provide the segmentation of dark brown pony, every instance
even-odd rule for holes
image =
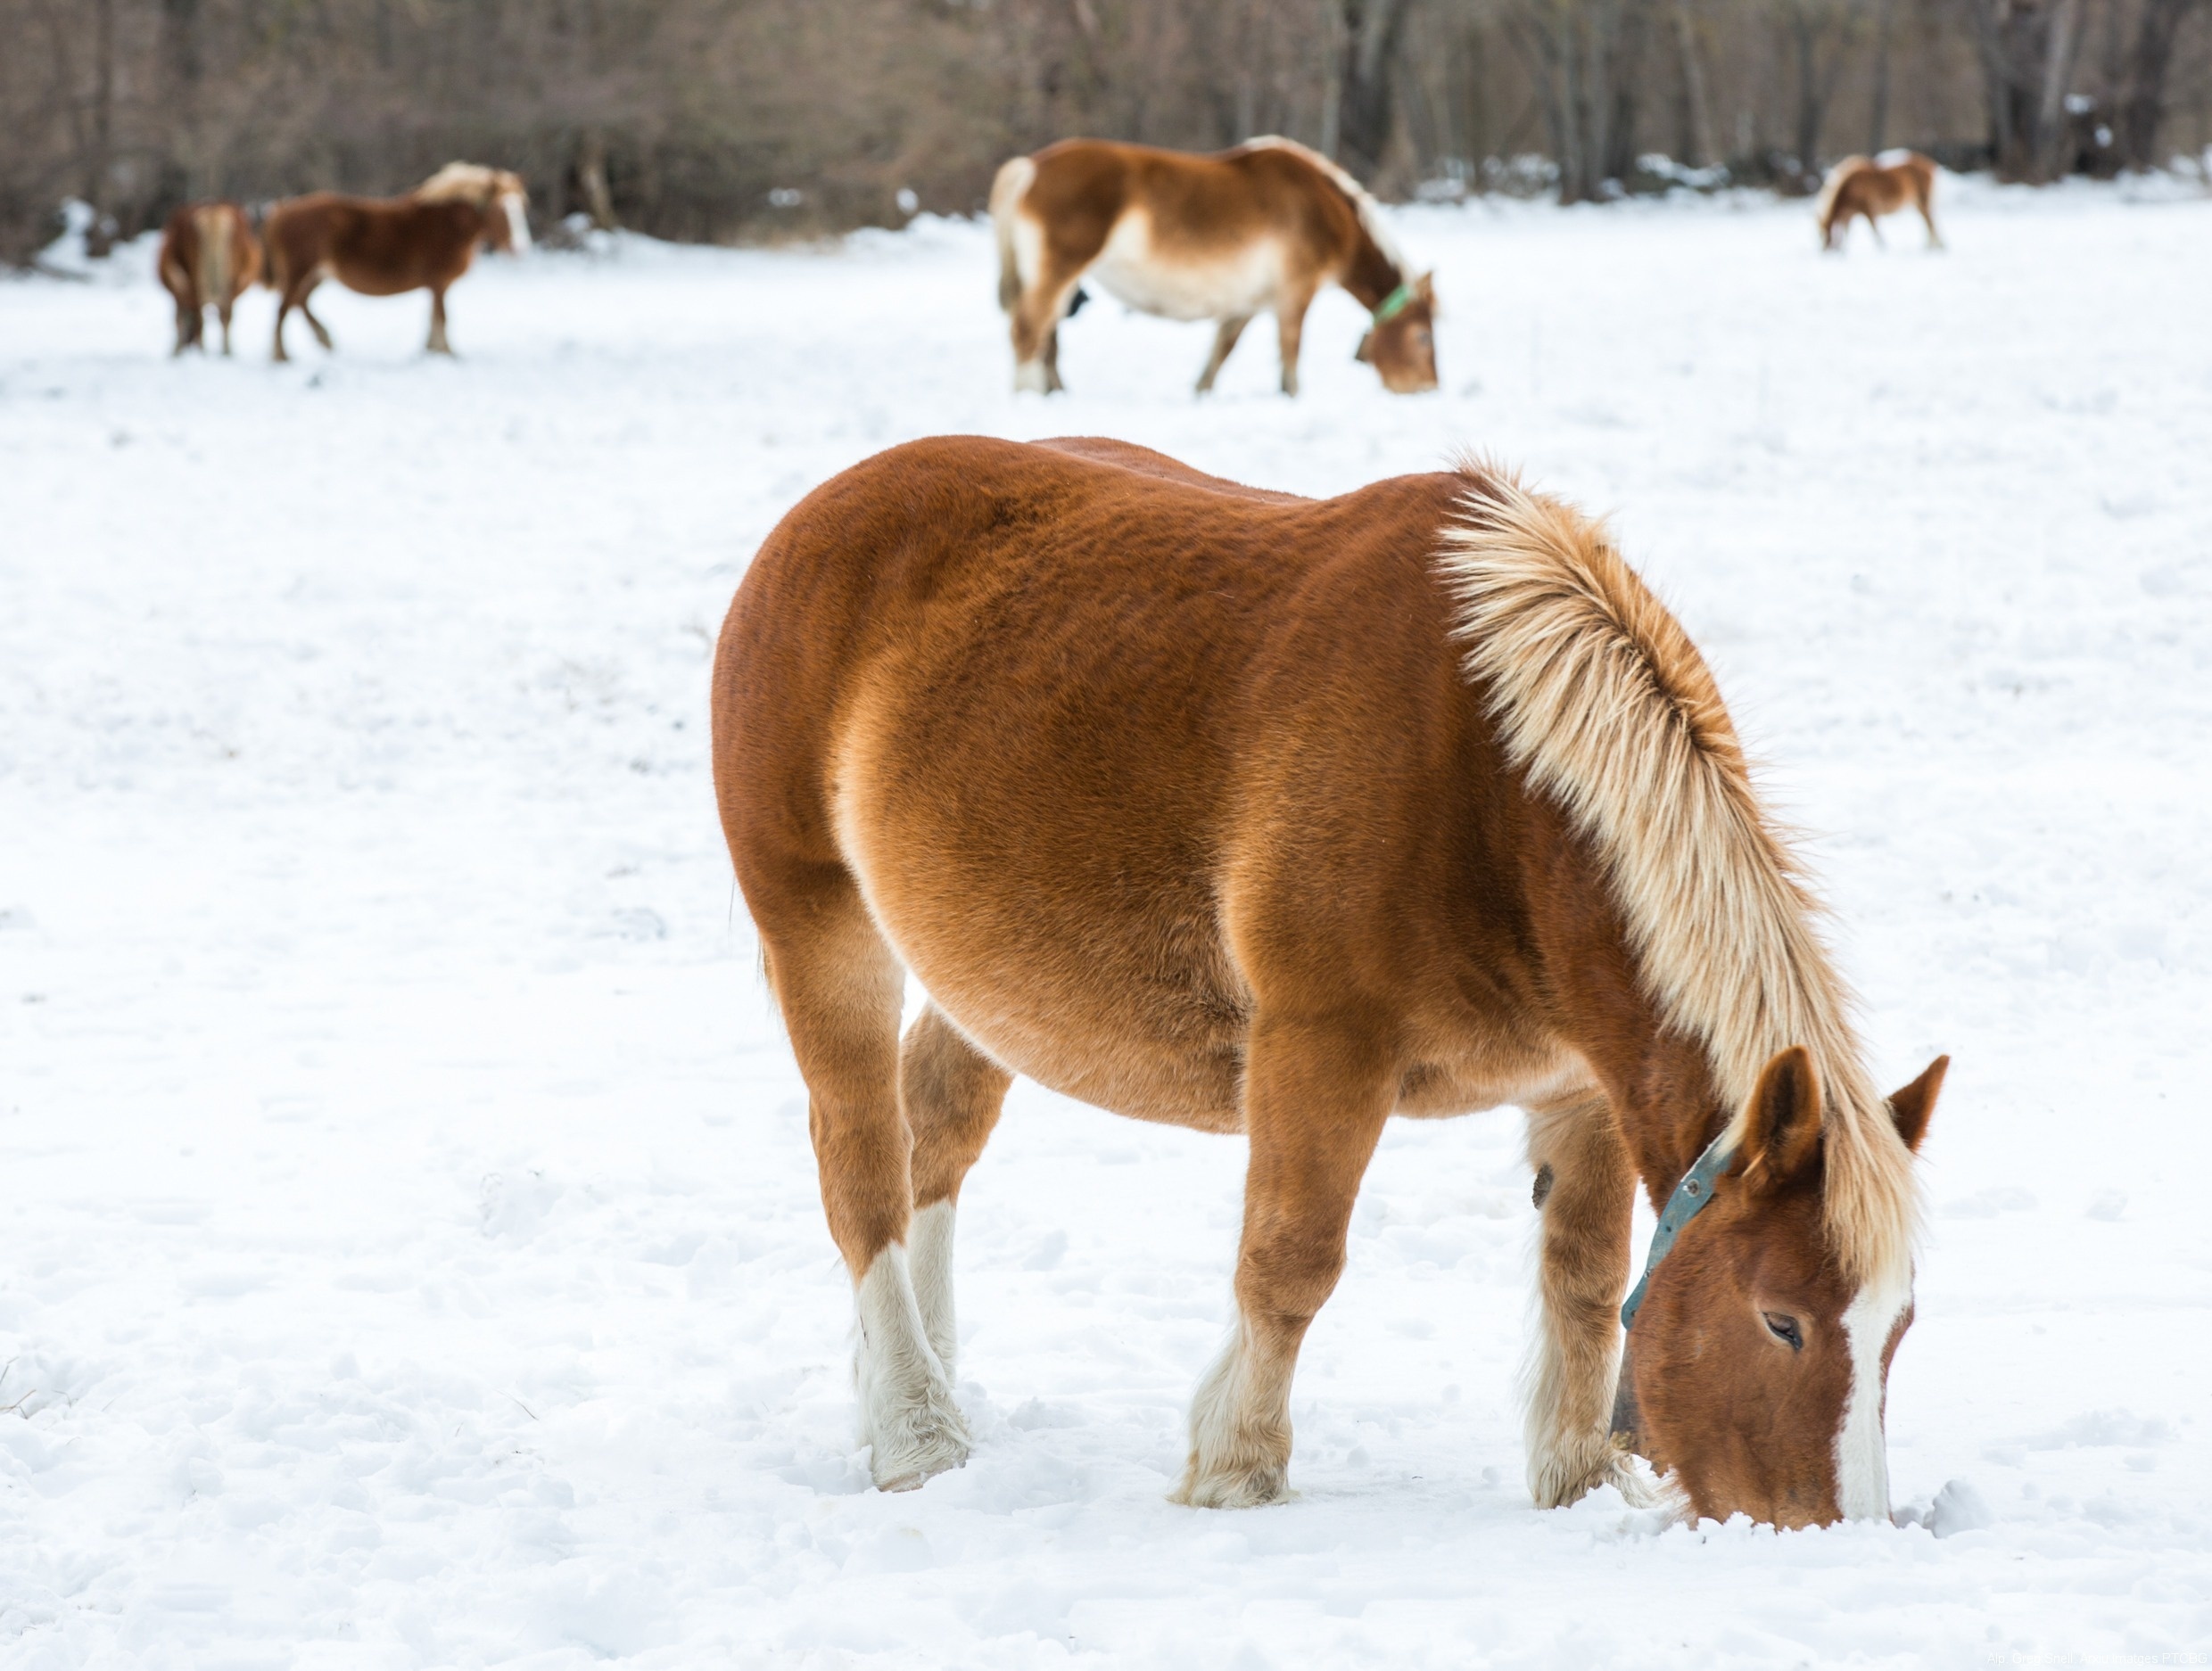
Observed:
[[[1113,142],[1070,139],[1002,166],[989,198],[1001,257],[1000,303],[1011,319],[1018,390],[1057,391],[1057,331],[1085,273],[1127,306],[1175,319],[1219,321],[1215,344],[1196,388],[1205,393],[1253,315],[1272,310],[1277,322],[1283,393],[1295,395],[1302,319],[1322,284],[1338,283],[1371,312],[1371,327],[1358,351],[1398,393],[1436,388],[1432,277],[1414,274],[1391,241],[1374,201],[1336,164],[1292,141],[1269,136],[1208,156]]]
[[[259,280],[262,268],[262,251],[244,209],[232,202],[209,202],[186,206],[176,210],[166,223],[157,261],[157,276],[176,303],[176,355],[190,345],[203,349],[204,309],[213,306],[220,321],[223,354],[231,354],[230,327],[235,300]]]
[[[1883,243],[1877,218],[1912,204],[1925,221],[1929,247],[1944,248],[1932,217],[1932,195],[1936,170],[1934,161],[1918,152],[1884,153],[1888,161],[1853,155],[1840,161],[1827,174],[1817,206],[1817,218],[1823,250],[1841,249],[1853,218],[1863,216],[1878,243]]]
[[[291,309],[299,309],[326,350],[333,347],[329,333],[309,307],[309,296],[326,276],[362,293],[384,297],[427,287],[433,295],[427,352],[451,354],[446,331],[445,291],[466,271],[479,245],[510,253],[528,248],[527,193],[520,176],[476,165],[454,162],[404,198],[370,199],[321,193],[288,200],[271,210],[264,229],[269,257],[269,284],[280,295],[273,358],[286,360],[284,325]]]
[[[1387,481],[1332,501],[1251,491],[1126,444],[941,438],[879,454],[808,496],[768,538],[732,603],[713,675],[714,766],[723,828],[804,1078],[829,1227],[855,1283],[862,1421],[879,1486],[906,1487],[964,1460],[971,1442],[953,1397],[953,1205],[1017,1073],[1123,1115],[1248,1136],[1250,1157],[1231,1340],[1197,1390],[1179,1502],[1227,1508],[1286,1495],[1291,1377],[1302,1336],[1343,1269],[1349,1214],[1385,1119],[1520,1106],[1539,1185],[1542,1305],[1528,1409],[1529,1481],[1539,1503],[1564,1504],[1602,1483],[1647,1494],[1609,1420],[1624,1385],[1638,1444],[1696,1512],[1799,1525],[1887,1513],[1882,1410],[1888,1359],[1909,1321],[1918,1204],[1910,1157],[1927,1128],[1942,1064],[1887,1101],[1875,1092],[1795,859],[1758,804],[1726,712],[1696,650],[1592,523],[1487,465]],[[1628,1372],[1618,1372],[1634,1189],[1664,1202],[1701,1159],[1713,1195],[1647,1284]],[[900,1041],[903,984],[911,970],[930,1000]]]

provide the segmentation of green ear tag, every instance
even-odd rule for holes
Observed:
[[[1373,323],[1377,325],[1382,325],[1409,306],[1414,299],[1414,292],[1410,286],[1402,283],[1375,308],[1373,316]]]

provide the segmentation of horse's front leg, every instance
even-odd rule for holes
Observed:
[[[447,338],[444,289],[434,286],[432,290],[432,309],[429,337],[426,348],[426,352],[451,356],[452,352]]]
[[[910,1272],[925,1332],[950,1384],[956,1370],[957,1338],[952,1269],[953,1227],[959,1189],[998,1120],[1011,1077],[968,1043],[933,1003],[915,1021],[902,1043],[898,1070],[899,1105],[912,1137]]]
[[[1629,1270],[1635,1173],[1609,1103],[1596,1094],[1531,1109],[1527,1134],[1542,1223],[1539,1283],[1541,1313],[1527,1370],[1525,1432],[1529,1485],[1539,1507],[1569,1504],[1600,1485],[1613,1484],[1633,1502],[1649,1494],[1628,1456],[1613,1444],[1610,1428],[1620,1363],[1619,1309]]]
[[[1211,391],[1217,375],[1250,320],[1250,315],[1233,315],[1219,321],[1216,340],[1209,359],[1196,385],[1195,392],[1202,394]]]
[[[1359,1184],[1393,1100],[1396,1070],[1369,1026],[1358,1024],[1262,1019],[1253,1025],[1243,1099],[1250,1148],[1243,1224],[1235,1280],[1238,1319],[1231,1338],[1200,1385],[1191,1410],[1191,1456],[1174,1500],[1196,1507],[1249,1507],[1288,1497],[1287,1470],[1292,1440],[1288,1402],[1297,1354],[1308,1327],[1331,1293],[1343,1268],[1349,1221]]]

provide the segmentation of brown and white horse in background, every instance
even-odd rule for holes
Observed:
[[[403,198],[371,199],[323,193],[286,200],[271,210],[264,228],[269,259],[269,284],[280,295],[273,358],[285,361],[284,325],[291,309],[299,309],[326,350],[333,347],[330,333],[308,306],[310,294],[327,276],[364,295],[388,296],[427,287],[433,295],[427,351],[450,355],[445,311],[445,291],[466,271],[479,245],[514,254],[529,248],[526,187],[514,172],[455,161]]]
[[[1322,284],[1337,283],[1370,311],[1371,327],[1358,351],[1394,392],[1421,392],[1436,388],[1432,276],[1414,274],[1391,241],[1375,202],[1340,167],[1295,142],[1268,136],[1209,156],[1085,138],[1063,142],[1002,166],[989,198],[1001,259],[1000,303],[1010,317],[1019,390],[1058,391],[1057,330],[1086,273],[1129,308],[1177,320],[1217,320],[1217,338],[1196,389],[1207,392],[1247,324],[1258,312],[1272,311],[1277,323],[1283,392],[1296,395],[1302,320]]]
[[[1882,1410],[1889,1358],[1910,1320],[1918,1201],[1912,1170],[1944,1065],[1886,1101],[1875,1089],[1795,859],[1758,802],[1727,712],[1697,650],[1591,522],[1489,466],[1386,481],[1328,502],[1251,491],[1127,444],[944,438],[891,449],[817,489],[771,533],[732,602],[713,673],[714,768],[723,828],[803,1076],[828,1222],[855,1286],[862,1424],[879,1486],[907,1487],[965,1460],[971,1440],[954,1398],[953,1206],[1016,1073],[1122,1115],[1246,1136],[1250,1152],[1232,1338],[1196,1392],[1179,1502],[1243,1507],[1286,1496],[1292,1376],[1302,1337],[1344,1268],[1348,1219],[1384,1122],[1518,1105],[1539,1182],[1541,1308],[1528,1409],[1529,1482],[1539,1504],[1566,1504],[1602,1483],[1647,1494],[1610,1421],[1624,1389],[1639,1445],[1697,1514],[1803,1525],[1888,1512]],[[1634,1189],[1663,1203],[1718,1135],[1733,1159],[1650,1282],[1620,1369]],[[906,973],[929,1000],[900,1041]]]
[[[1872,160],[1861,156],[1846,157],[1828,172],[1815,209],[1823,251],[1842,248],[1854,218],[1864,217],[1878,244],[1883,242],[1878,218],[1912,204],[1925,222],[1929,248],[1944,247],[1932,217],[1932,197],[1937,166],[1929,159],[1914,152],[1884,152],[1882,158]]]
[[[157,276],[176,303],[176,353],[180,355],[188,345],[204,348],[204,309],[215,308],[221,325],[223,354],[232,352],[230,328],[235,300],[261,277],[262,251],[245,210],[235,202],[219,202],[189,205],[177,210],[166,223],[157,260]]]

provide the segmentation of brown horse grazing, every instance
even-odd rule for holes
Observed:
[[[989,198],[1001,259],[1000,305],[1011,317],[1018,390],[1058,391],[1057,330],[1085,272],[1128,307],[1174,319],[1219,321],[1215,343],[1196,389],[1206,393],[1251,317],[1267,309],[1277,319],[1283,392],[1295,396],[1303,317],[1323,283],[1336,282],[1370,310],[1373,323],[1358,352],[1395,392],[1422,392],[1437,387],[1432,276],[1414,275],[1391,242],[1374,201],[1340,167],[1295,142],[1267,136],[1217,154],[1197,155],[1115,142],[1070,139],[1002,166]]]
[[[1016,1073],[1120,1114],[1249,1137],[1234,1331],[1197,1391],[1178,1502],[1224,1508],[1287,1495],[1288,1395],[1300,1341],[1341,1272],[1354,1197],[1386,1118],[1523,1107],[1542,1217],[1541,1312],[1528,1417],[1529,1479],[1539,1503],[1564,1504],[1605,1482],[1647,1495],[1608,1420],[1624,1389],[1639,1445],[1698,1514],[1803,1525],[1887,1513],[1883,1406],[1888,1360],[1909,1321],[1918,1204],[1910,1157],[1926,1131],[1943,1064],[1886,1102],[1873,1088],[1795,860],[1758,803],[1731,724],[1699,654],[1593,523],[1487,465],[1387,481],[1327,502],[1242,489],[1127,444],[937,438],[879,454],[809,495],[769,537],[734,598],[713,673],[714,765],[724,831],[803,1076],[829,1226],[856,1286],[858,1385],[876,1483],[896,1489],[963,1461],[971,1444],[953,1397],[953,1206]],[[1632,1368],[1615,1387],[1634,1188],[1702,1206],[1639,1291]],[[904,973],[930,1001],[899,1040]]]
[[[235,300],[260,279],[262,267],[261,248],[244,210],[232,202],[209,202],[186,206],[176,210],[166,223],[157,261],[157,276],[175,300],[177,341],[173,352],[179,355],[189,346],[203,347],[204,309],[214,307],[221,325],[223,354],[231,354],[230,327]]]
[[[1933,161],[1916,152],[1884,152],[1887,161],[1858,156],[1845,158],[1828,172],[1817,205],[1817,216],[1823,250],[1841,249],[1854,218],[1864,217],[1878,244],[1882,242],[1878,218],[1913,204],[1926,225],[1929,247],[1944,248],[1932,217],[1932,194],[1936,169]]]
[[[519,175],[458,161],[448,165],[407,197],[370,199],[321,193],[287,200],[270,210],[264,230],[269,254],[269,285],[280,294],[273,358],[287,360],[283,328],[290,310],[299,309],[326,350],[333,347],[330,334],[309,306],[309,296],[324,278],[332,276],[354,292],[382,297],[427,287],[433,294],[427,352],[452,354],[446,334],[445,291],[467,270],[479,244],[511,254],[529,248],[526,188]]]

